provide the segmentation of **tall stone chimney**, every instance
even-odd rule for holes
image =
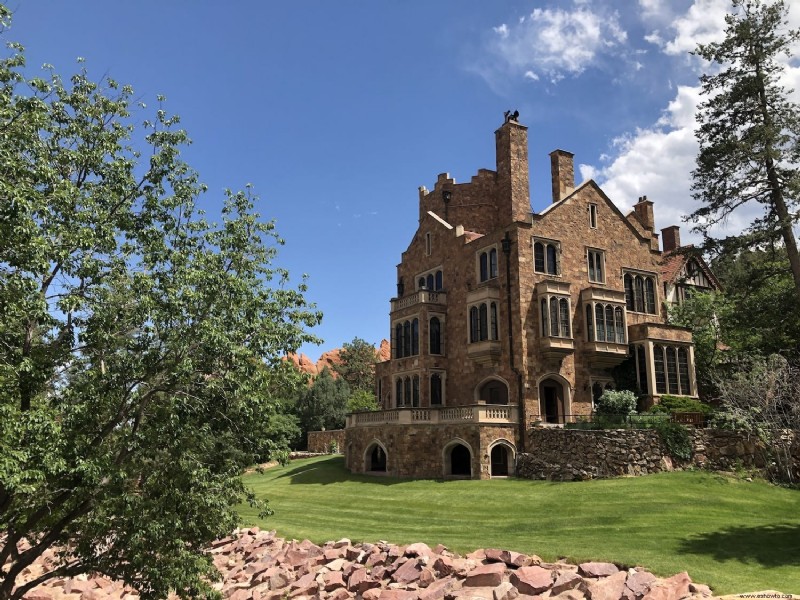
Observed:
[[[647,196],[641,196],[633,207],[637,218],[646,229],[652,232],[654,229],[654,221],[653,202],[648,200],[647,201]]]
[[[528,220],[531,212],[530,200],[527,128],[513,120],[508,120],[495,132],[496,144],[497,197],[496,202],[499,218],[506,223]]]
[[[560,201],[572,192],[575,188],[574,175],[574,165],[573,160],[574,154],[566,151],[557,149],[550,153],[551,165],[552,197],[553,203]]]
[[[678,225],[674,225],[661,229],[663,253],[670,252],[680,247],[680,229]]]

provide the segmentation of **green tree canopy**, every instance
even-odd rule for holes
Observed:
[[[700,146],[696,169],[693,174],[695,198],[703,204],[688,218],[696,223],[694,229],[708,236],[711,227],[726,220],[732,212],[746,205],[761,204],[763,211],[742,235],[719,240],[707,239],[707,246],[723,253],[734,253],[745,246],[762,246],[779,240],[785,246],[793,278],[795,292],[800,298],[800,257],[793,229],[800,219],[799,203],[800,179],[800,108],[789,100],[789,91],[780,86],[779,80],[783,72],[779,57],[790,54],[791,45],[798,40],[798,32],[785,30],[787,8],[782,0],[769,3],[758,0],[733,0],[733,12],[726,17],[726,37],[722,42],[699,45],[695,53],[718,67],[719,71],[701,76],[702,91],[706,99],[700,108],[697,136]]]
[[[345,427],[345,417],[347,413],[348,399],[350,395],[350,388],[347,382],[341,378],[334,378],[329,369],[325,366],[311,386],[300,395],[296,408],[303,432],[337,429]]]
[[[293,388],[291,369],[282,368],[280,357],[314,339],[305,331],[321,317],[303,298],[304,286],[292,287],[284,270],[273,266],[279,240],[272,223],[258,219],[250,193],[227,193],[220,224],[207,222],[194,206],[203,189],[195,172],[179,158],[188,136],[162,106],[140,128],[142,109],[133,103],[133,91],[109,78],[95,83],[84,69],[65,81],[51,70],[43,77],[25,77],[23,48],[12,45],[0,65],[0,452],[0,599],[18,598],[44,578],[96,571],[129,582],[146,598],[165,598],[171,589],[185,596],[207,595],[211,590],[203,578],[217,573],[203,548],[210,541],[229,532],[239,521],[232,507],[248,493],[238,477],[243,464],[281,450],[283,442],[269,438],[269,432],[284,429],[277,420],[275,391]],[[18,576],[47,548],[61,548],[54,570],[14,589]],[[7,20],[9,12],[0,5],[0,19]]]
[[[334,371],[346,381],[352,391],[360,390],[374,393],[375,383],[375,364],[377,360],[377,352],[374,346],[356,336],[350,343],[344,343],[340,356],[340,362],[334,365]]]

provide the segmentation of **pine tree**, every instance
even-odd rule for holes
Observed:
[[[800,218],[798,209],[800,186],[800,107],[789,99],[790,92],[778,84],[784,69],[778,59],[783,55],[790,56],[790,45],[799,39],[798,31],[785,31],[787,8],[782,0],[767,4],[759,0],[733,0],[733,12],[726,17],[726,37],[722,42],[699,45],[695,53],[706,60],[720,65],[719,72],[701,76],[702,91],[706,99],[700,107],[697,136],[700,146],[696,169],[693,173],[695,198],[704,204],[688,218],[696,223],[694,230],[706,235],[707,247],[723,254],[734,254],[742,248],[783,242],[788,255],[796,291],[800,297],[800,256],[793,228]],[[740,235],[714,241],[708,231],[715,225],[726,220],[734,210],[754,203],[762,204],[764,212]]]

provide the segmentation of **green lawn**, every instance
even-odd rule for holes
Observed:
[[[483,481],[416,481],[352,475],[345,470],[342,457],[325,457],[292,462],[289,466],[245,476],[245,481],[260,498],[267,498],[276,514],[262,522],[248,506],[240,509],[245,522],[278,531],[281,536],[322,542],[347,537],[354,541],[386,540],[400,544],[421,541],[433,546],[440,543],[461,554],[479,547],[495,547],[537,554],[547,561],[564,556],[574,561],[603,560],[631,566],[642,565],[664,577],[687,569],[694,581],[710,584],[717,594],[769,589],[800,593],[800,491],[779,488],[760,481],[750,482],[705,472],[666,473],[635,478],[558,483],[514,479]]]

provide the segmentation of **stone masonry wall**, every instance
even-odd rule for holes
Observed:
[[[331,444],[335,442],[338,453],[344,453],[345,443],[345,430],[340,430],[318,431],[310,431],[307,435],[307,443],[308,451],[314,453],[331,453]]]
[[[516,472],[519,477],[562,481],[638,475],[674,470],[675,464],[656,430],[649,429],[633,430],[568,430],[556,428],[542,428],[529,431],[528,452],[517,456]],[[728,470],[739,466],[750,467],[763,467],[757,441],[736,432],[705,429],[690,430],[693,439],[694,457],[688,464],[716,470]]]

